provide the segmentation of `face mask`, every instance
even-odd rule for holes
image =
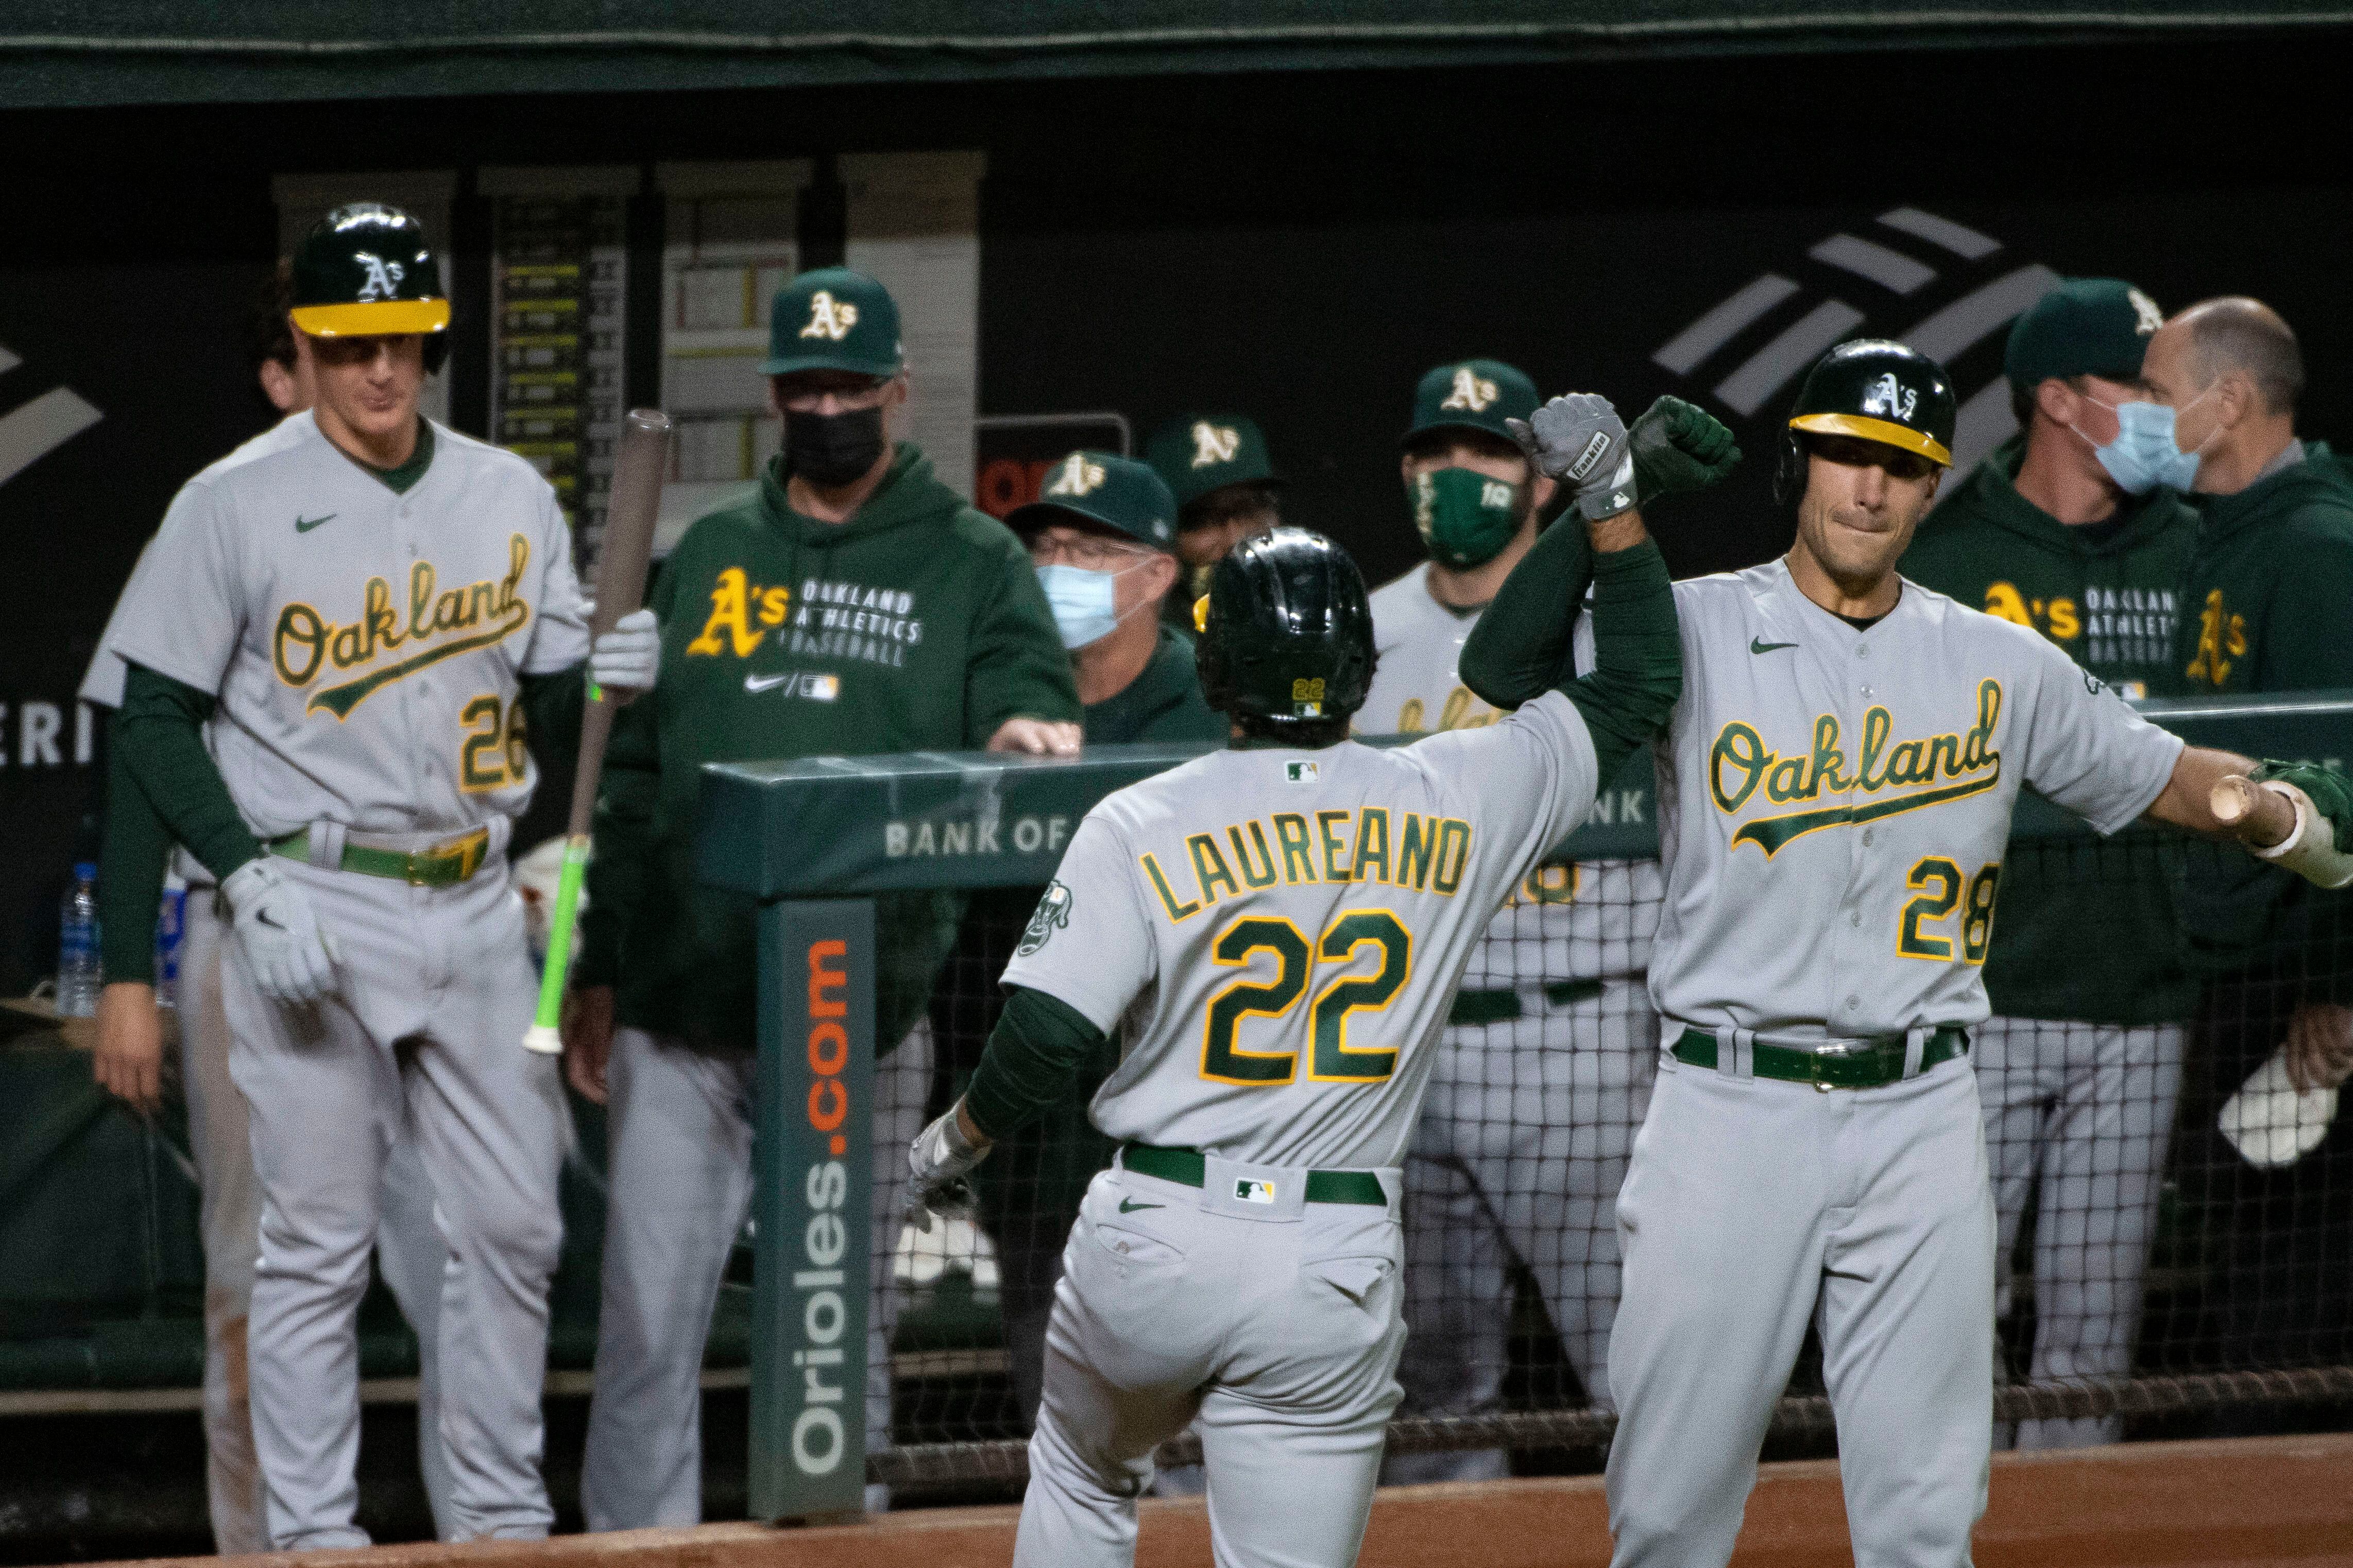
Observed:
[[[1126,573],[1093,570],[1058,563],[1036,569],[1065,648],[1076,650],[1108,637],[1124,619],[1116,611],[1116,581]]]
[[[820,487],[830,488],[849,484],[870,471],[883,453],[885,441],[882,410],[879,405],[829,416],[809,413],[786,412],[784,423],[784,449],[790,471]]]
[[[1408,503],[1430,560],[1452,569],[1478,567],[1496,556],[1519,531],[1521,487],[1462,468],[1418,472],[1406,479]]]
[[[2105,446],[2094,445],[2094,457],[2123,490],[2140,495],[2162,485],[2185,491],[2194,484],[2206,446],[2211,446],[2213,436],[2196,451],[2183,452],[2176,442],[2178,410],[2163,405],[2136,400],[2115,405],[2119,429],[2116,440]],[[2211,386],[2186,407],[2194,407],[2214,390]]]

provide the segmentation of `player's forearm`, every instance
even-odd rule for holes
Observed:
[[[1624,513],[1594,525],[1596,544],[1633,533],[1634,544],[1593,556],[1595,669],[1559,687],[1582,714],[1595,746],[1599,778],[1607,781],[1633,752],[1648,742],[1666,725],[1682,690],[1682,650],[1672,582],[1658,547],[1641,532],[1639,514]],[[1633,527],[1606,537],[1602,531],[1632,517]]]
[[[176,841],[185,844],[216,877],[224,879],[264,851],[245,824],[204,741],[201,728],[213,709],[212,697],[138,664],[130,666],[123,703],[115,722],[114,742],[131,775]]]
[[[2246,775],[2253,771],[2257,763],[2235,753],[2185,745],[2164,790],[2144,813],[2148,819],[2174,826],[2202,836],[2246,842],[2267,847],[2283,840],[2294,826],[2293,809],[2261,812],[2254,819],[2227,824],[2215,816],[2211,803],[2214,784],[2226,775]]]
[[[1462,647],[1457,669],[1464,684],[1483,700],[1500,709],[1514,710],[1573,676],[1573,632],[1577,611],[1593,574],[1592,552],[1587,530],[1572,513],[1547,528],[1507,578]]]
[[[153,932],[172,839],[170,831],[128,769],[120,738],[110,736],[106,811],[100,854],[99,890],[103,972],[109,983],[152,983],[153,973]]]
[[[966,1131],[992,1141],[1014,1132],[1060,1101],[1081,1068],[1104,1045],[1105,1036],[1076,1010],[1044,992],[1015,986],[962,1101],[962,1119],[971,1123]]]

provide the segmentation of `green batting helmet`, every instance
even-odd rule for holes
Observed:
[[[1196,612],[1200,638],[1196,654],[1203,691],[1211,709],[1263,721],[1276,731],[1345,720],[1363,705],[1376,664],[1371,610],[1359,569],[1344,550],[1321,533],[1293,526],[1279,526],[1240,542],[1214,568],[1208,593]]]
[[[1949,468],[1957,406],[1945,371],[1936,361],[1901,343],[1885,340],[1857,340],[1833,347],[1807,374],[1784,431],[1774,488],[1777,501],[1793,507],[1804,493],[1808,468],[1804,433],[1843,436],[1899,447]]]
[[[417,220],[397,207],[364,201],[336,207],[313,226],[296,249],[291,265],[291,319],[296,329],[316,337],[396,334],[438,334],[446,331],[451,314],[438,260]]]

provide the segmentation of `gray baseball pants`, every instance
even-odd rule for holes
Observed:
[[[700,1054],[676,1039],[623,1027],[616,1031],[608,1072],[607,1215],[598,1341],[582,1481],[582,1510],[592,1531],[702,1523],[701,1372],[718,1291],[752,1197],[754,1057]],[[922,1129],[932,1078],[933,1033],[925,1019],[876,1066],[871,1152],[873,1182],[866,1412],[868,1449],[887,1447],[891,1431],[891,1340],[899,1299],[892,1284],[895,1249],[908,1199],[907,1147]],[[868,1508],[887,1508],[887,1489],[869,1485]]]
[[[1966,1568],[1972,1526],[1984,1509],[1989,1465],[1995,1224],[1976,1087],[1966,1058],[1881,1089],[1841,1091],[1736,1075],[1746,1052],[1724,1048],[1725,1069],[1697,1069],[1664,1057],[1618,1205],[1624,1293],[1610,1352],[1610,1382],[1621,1415],[1607,1469],[1615,1568],[1723,1568],[1734,1549],[1763,1439],[1810,1321],[1820,1331],[1857,1568]]]
[[[338,993],[314,1006],[285,1006],[260,994],[234,954],[220,968],[233,1079],[248,1109],[260,1208],[248,1337],[251,1411],[271,1546],[282,1550],[367,1544],[355,1521],[359,1419],[356,1315],[379,1235],[415,1236],[422,1205],[384,1198],[419,1191],[417,1178],[387,1177],[410,1144],[429,1194],[433,1242],[394,1240],[385,1251],[388,1279],[437,1280],[439,1312],[430,1326],[443,1396],[437,1419],[422,1419],[448,1468],[437,1523],[446,1539],[540,1538],[553,1521],[540,1472],[549,1285],[560,1243],[557,1179],[567,1120],[554,1062],[520,1048],[537,994],[518,900],[499,860],[455,888],[427,889],[286,860],[280,868],[301,882],[341,951]]]
[[[1049,1329],[1044,1389],[1014,1558],[1016,1568],[1124,1568],[1134,1560],[1138,1500],[1152,1479],[1155,1447],[1192,1422],[1203,1442],[1214,1563],[1220,1568],[1345,1568],[1356,1562],[1379,1469],[1387,1422],[1399,1394],[1393,1374],[1401,1348],[1399,1172],[1381,1172],[1388,1205],[1303,1203],[1304,1173],[1213,1160],[1198,1190],[1115,1168],[1095,1176],[1070,1239]],[[1232,1197],[1237,1178],[1271,1180],[1280,1202],[1263,1206]]]
[[[2033,1261],[2035,1333],[2028,1376],[2036,1383],[2127,1375],[2141,1317],[2144,1283],[2182,1073],[2186,1029],[2182,1025],[2127,1026],[1996,1016],[1972,1032],[1998,1216],[1996,1311],[2007,1316],[2012,1294],[2011,1258],[2029,1196],[2037,1204]],[[2021,1449],[2081,1447],[2120,1440],[2122,1419],[2114,1416],[2019,1421],[2012,1440]]]
[[[1464,1415],[1499,1411],[1509,1362],[1514,1264],[1529,1270],[1570,1362],[1597,1407],[1612,1408],[1606,1368],[1620,1281],[1614,1202],[1649,1096],[1659,1029],[1641,982],[1612,981],[1597,995],[1557,1005],[1529,985],[1519,1019],[1446,1029],[1406,1173],[1406,1319],[1409,1331],[1398,1374],[1408,1415]],[[1394,1456],[1383,1469],[1386,1484],[1503,1478],[1509,1470],[1503,1449]]]

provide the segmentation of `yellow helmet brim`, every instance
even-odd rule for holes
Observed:
[[[398,300],[301,306],[289,312],[295,327],[309,335],[323,337],[432,333],[446,330],[451,316],[448,299],[408,300]]]

